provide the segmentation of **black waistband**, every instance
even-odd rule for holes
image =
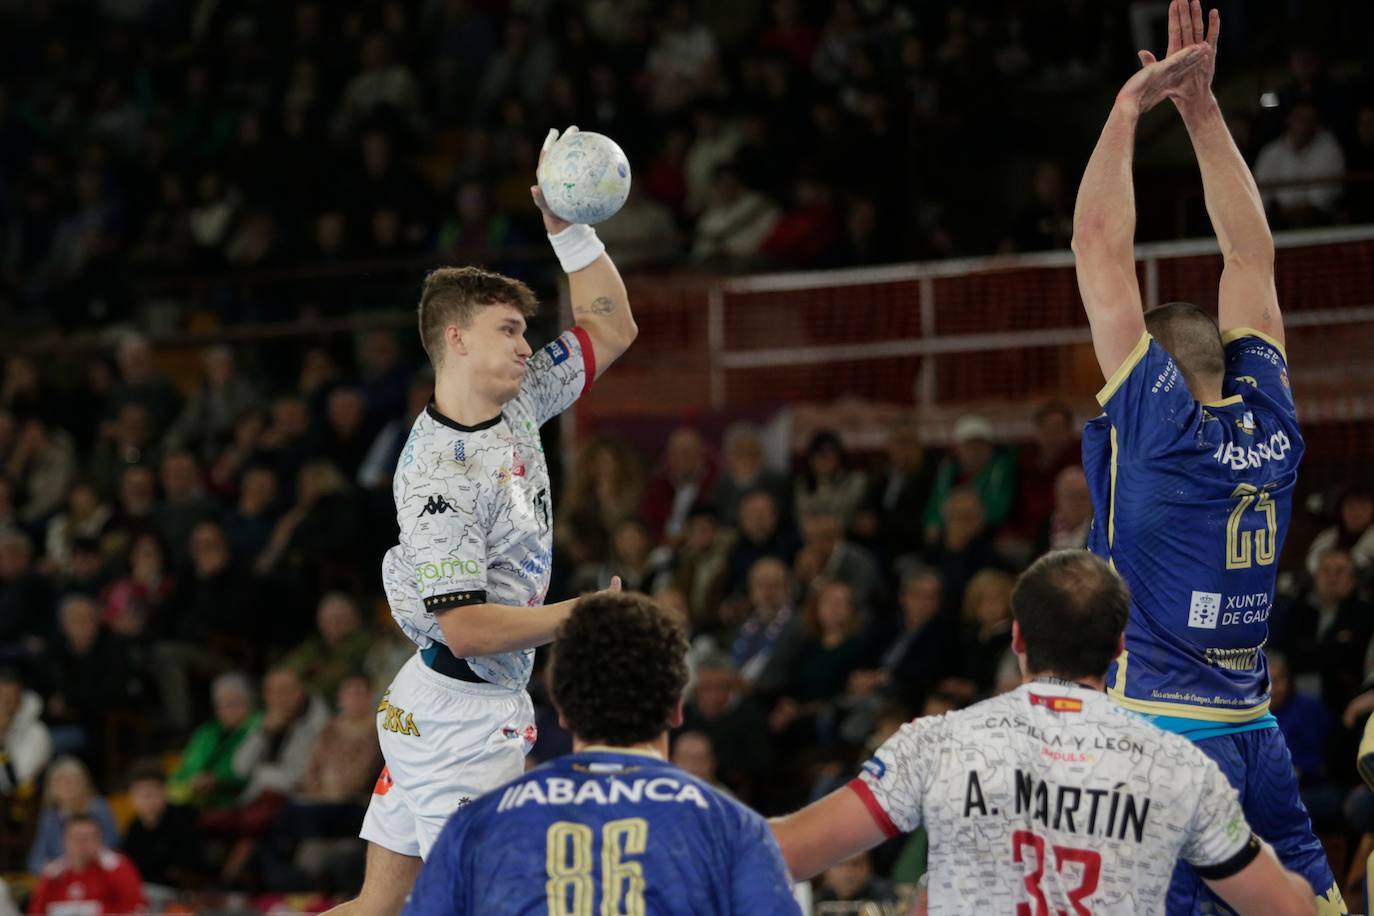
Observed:
[[[459,680],[475,683],[489,683],[474,671],[465,659],[457,657],[443,645],[436,643],[420,652],[424,663],[437,673]]]

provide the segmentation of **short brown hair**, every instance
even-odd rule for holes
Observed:
[[[1118,644],[1129,617],[1131,598],[1125,581],[1107,563],[1085,550],[1058,550],[1044,555],[1022,574],[1012,595],[1012,617],[1019,623],[1026,650],[1026,666],[1029,673],[1051,673],[1067,678],[1103,676],[1117,652]]]
[[[450,323],[465,327],[469,325],[477,308],[494,305],[510,305],[528,319],[538,312],[538,301],[532,290],[523,282],[477,267],[456,268],[441,268],[430,272],[425,278],[418,308],[418,324],[422,345],[436,370],[443,362],[444,344],[443,338],[444,330]]]
[[[689,647],[685,628],[677,616],[640,593],[598,593],[581,599],[559,628],[552,658],[551,698],[573,734],[585,741],[623,747],[655,739],[665,732],[688,679],[686,657]]]
[[[1221,386],[1225,372],[1225,353],[1217,323],[1210,315],[1191,303],[1183,302],[1169,302],[1150,309],[1144,315],[1146,329],[1156,341],[1175,361],[1195,399],[1201,399],[1199,388],[1208,385]]]

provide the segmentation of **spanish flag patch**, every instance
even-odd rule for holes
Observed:
[[[1031,705],[1044,707],[1055,713],[1077,713],[1082,711],[1083,707],[1082,701],[1076,698],[1059,696],[1045,696],[1029,693]]]

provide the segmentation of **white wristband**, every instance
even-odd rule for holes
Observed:
[[[571,274],[590,266],[606,250],[604,245],[599,239],[591,226],[579,223],[573,224],[556,234],[549,234],[548,237],[565,273]]]

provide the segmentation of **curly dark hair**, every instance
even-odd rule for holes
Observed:
[[[569,728],[581,740],[615,746],[626,746],[654,740],[669,728],[669,721],[688,681],[686,655],[689,647],[685,629],[676,616],[642,594],[597,594],[582,598],[559,628],[552,658],[552,698]]]

